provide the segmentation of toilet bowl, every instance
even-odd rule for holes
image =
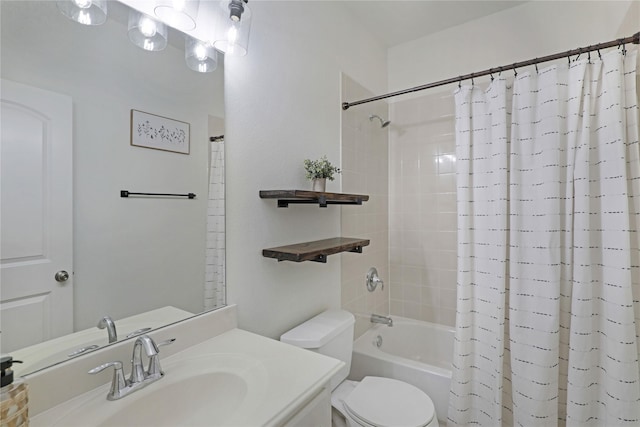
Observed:
[[[428,395],[413,385],[390,378],[368,376],[359,381],[346,380],[350,368],[353,343],[353,331],[355,319],[351,313],[343,310],[328,310],[292,329],[281,336],[281,341],[344,361],[345,365],[330,381],[333,426],[339,427],[439,427],[434,405]]]

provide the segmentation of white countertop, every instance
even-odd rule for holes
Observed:
[[[58,426],[70,427],[75,426],[103,425],[109,414],[129,410],[135,399],[144,402],[145,394],[154,393],[154,387],[169,387],[185,373],[185,365],[203,363],[215,367],[215,363],[241,365],[248,379],[248,397],[239,409],[223,417],[208,419],[206,425],[243,426],[270,426],[280,424],[288,418],[293,410],[301,406],[318,393],[344,364],[337,360],[238,329],[232,329],[215,337],[161,360],[165,375],[161,380],[117,401],[107,401],[106,396],[111,384],[106,384],[76,397],[39,414],[31,420],[31,427]],[[189,420],[189,414],[185,414],[185,425],[199,425],[197,421]],[[140,410],[153,411],[152,405],[141,405]],[[102,374],[107,381],[112,377],[110,371]],[[129,363],[125,363],[125,375],[130,370]],[[180,410],[180,405],[171,410]],[[86,375],[83,371],[77,375]]]

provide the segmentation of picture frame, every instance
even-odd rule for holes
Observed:
[[[157,115],[133,109],[131,111],[131,136],[130,145],[135,146],[184,154],[190,154],[190,124],[188,123]]]

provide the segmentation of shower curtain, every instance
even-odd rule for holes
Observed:
[[[210,148],[209,191],[207,213],[206,261],[204,296],[204,310],[220,307],[225,304],[225,239],[226,235],[225,228],[225,182],[224,141],[212,142]]]
[[[455,93],[458,209],[458,256],[456,333],[448,421],[450,425],[563,425],[584,426],[640,425],[640,260],[638,223],[640,219],[640,161],[638,135],[637,52],[613,51],[596,60],[583,60],[516,75],[512,89],[502,77],[492,81],[487,90],[466,85]]]

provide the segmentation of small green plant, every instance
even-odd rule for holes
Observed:
[[[325,178],[332,181],[334,180],[334,173],[340,173],[341,171],[339,168],[334,166],[330,163],[325,155],[318,160],[304,159],[304,165],[306,172],[306,178],[310,180],[316,179],[320,179]]]

